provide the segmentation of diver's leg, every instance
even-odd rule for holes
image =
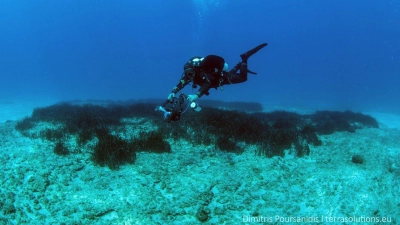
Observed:
[[[240,55],[240,56],[242,60],[242,64],[245,64],[245,66],[241,66],[240,70],[241,70],[240,74],[246,77],[246,81],[247,79],[247,73],[256,74],[258,73],[256,73],[251,71],[247,68],[247,64],[248,58],[252,56],[252,55],[256,53],[263,48],[269,44],[266,43],[262,43],[264,44],[259,45],[252,49]]]
[[[240,55],[242,62],[238,63],[235,67],[230,70],[228,75],[228,79],[224,81],[224,84],[230,84],[241,83],[247,81],[248,75],[248,73],[255,74],[257,74],[249,70],[247,64],[248,58],[269,44],[265,43],[264,43]],[[237,71],[240,70],[238,74]]]
[[[247,81],[248,74],[247,63],[241,63],[243,62],[239,63],[236,66],[230,70],[227,78],[229,79],[225,82],[223,83],[227,84],[231,84],[240,83]],[[237,71],[240,70],[240,71],[238,74]]]
[[[239,63],[234,66],[236,67],[234,67],[229,71],[229,75],[236,74],[237,71],[241,68],[241,64],[242,64],[240,61]]]

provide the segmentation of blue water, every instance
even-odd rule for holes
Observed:
[[[56,100],[91,99],[106,99],[121,100],[143,98],[166,98],[181,76],[183,65],[192,56],[213,54],[222,55],[232,68],[240,59],[240,54],[264,42],[270,45],[249,59],[249,68],[259,74],[250,76],[246,83],[228,86],[222,91],[212,90],[210,95],[203,98],[231,101],[258,101],[267,106],[302,107],[306,108],[366,110],[400,113],[400,1],[294,0],[257,1],[225,0],[157,0],[135,1],[130,0],[108,1],[0,1],[0,100],[50,97]],[[183,92],[189,94],[193,91],[188,86]]]

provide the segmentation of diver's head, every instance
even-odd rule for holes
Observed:
[[[193,76],[195,72],[195,68],[200,66],[200,64],[203,58],[198,56],[194,57],[192,57],[189,61],[184,64],[184,73],[182,74],[189,76]]]
[[[199,56],[194,56],[196,57],[192,57],[189,61],[184,64],[184,71],[185,71],[190,68],[192,68],[192,69],[196,66],[200,66],[200,62],[205,58],[203,58]]]

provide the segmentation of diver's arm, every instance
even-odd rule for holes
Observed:
[[[182,78],[178,84],[173,88],[172,93],[176,94],[177,93],[181,90],[189,83],[187,79],[184,78],[186,77]]]
[[[184,88],[187,84],[191,82],[190,76],[187,74],[185,74],[179,81],[179,82],[173,89],[171,93],[175,94],[177,93]]]
[[[179,83],[174,87],[169,95],[168,95],[167,99],[171,101],[175,97],[176,93],[177,93],[185,87],[190,81],[190,79],[186,76],[185,76],[181,78]]]

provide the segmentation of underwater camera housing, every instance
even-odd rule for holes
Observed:
[[[175,97],[171,100],[167,100],[162,106],[157,106],[155,110],[155,111],[159,111],[163,112],[164,118],[164,120],[168,122],[172,121],[176,121],[180,120],[181,116],[189,107],[194,111],[198,112],[202,109],[201,108],[198,103],[194,102],[191,103],[187,105],[185,111],[183,107],[184,102],[187,97],[188,96],[182,93],[178,96],[180,97]]]
[[[167,111],[167,109],[166,109],[162,106],[158,106],[156,109],[156,111],[162,111],[164,114],[164,120],[168,122],[173,121],[178,121],[180,118],[181,113],[178,111]]]
[[[183,106],[182,106],[186,97],[186,95],[181,93],[178,98],[174,97],[172,100],[168,100],[161,106],[156,107],[155,111],[159,111],[163,112],[164,118],[164,120],[168,122],[172,121],[176,121],[180,120],[181,115],[184,111],[183,110]]]

